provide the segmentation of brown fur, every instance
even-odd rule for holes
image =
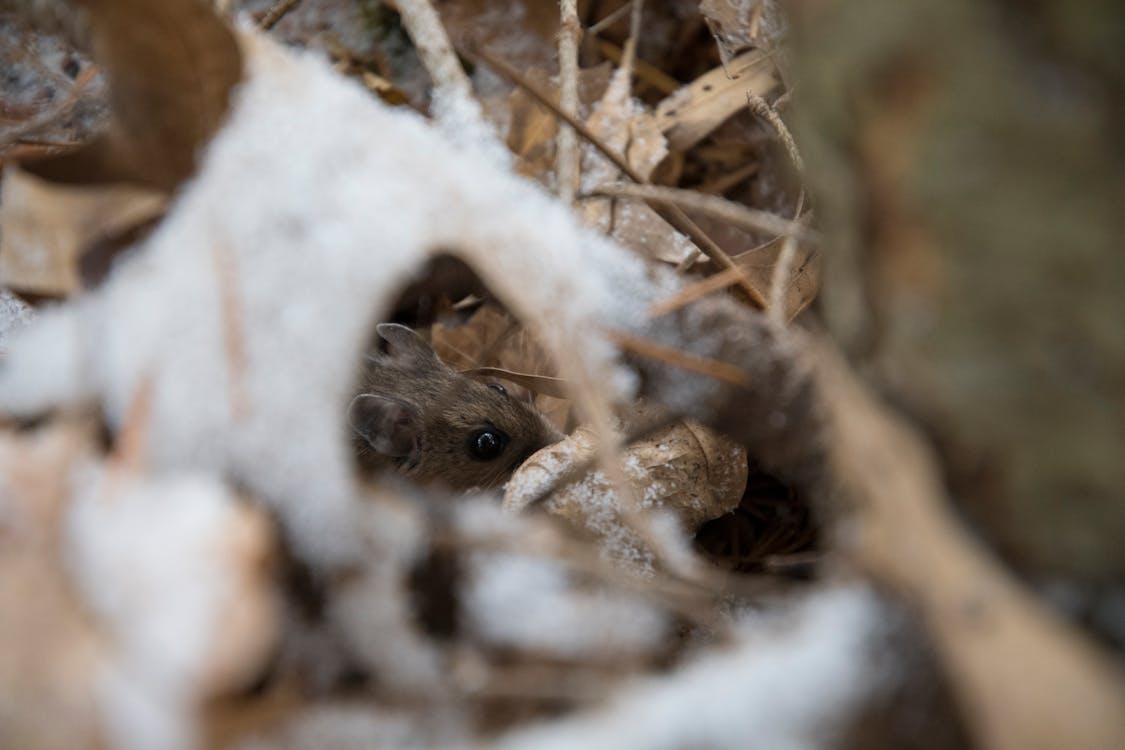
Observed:
[[[561,435],[527,404],[480,381],[464,376],[441,362],[426,342],[405,327],[385,324],[378,327],[379,334],[387,343],[388,352],[369,355],[359,395],[369,394],[393,401],[399,410],[413,415],[405,430],[413,440],[413,449],[406,455],[387,455],[396,451],[380,452],[379,427],[352,418],[355,444],[361,467],[368,472],[391,468],[422,483],[436,483],[457,490],[494,487],[504,482],[525,459],[542,447],[561,439]],[[494,460],[482,460],[473,456],[469,445],[475,433],[485,428],[507,435],[507,444]]]

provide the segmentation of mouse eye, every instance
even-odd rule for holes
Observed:
[[[498,383],[487,383],[488,387],[497,391],[502,394],[507,394],[505,387]]]
[[[488,461],[496,458],[502,453],[508,442],[508,436],[503,432],[494,428],[486,428],[475,431],[470,434],[468,445],[469,452],[473,458],[483,461]]]

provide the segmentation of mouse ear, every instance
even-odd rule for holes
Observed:
[[[374,451],[383,455],[396,458],[412,456],[417,450],[417,437],[421,431],[422,425],[420,417],[413,407],[396,399],[370,394],[360,394],[353,399],[347,411],[349,425],[356,433],[364,438]]]
[[[412,361],[420,365],[432,364],[440,362],[430,345],[413,330],[403,325],[391,323],[381,323],[375,327],[378,334],[387,343],[389,354],[395,358]]]

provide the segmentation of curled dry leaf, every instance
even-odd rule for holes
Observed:
[[[720,516],[738,506],[746,484],[748,468],[745,449],[694,422],[686,421],[669,426],[624,451],[623,471],[644,509],[670,511],[687,533],[709,520]],[[628,526],[618,497],[603,472],[587,473],[575,482],[573,476],[591,465],[595,451],[592,433],[579,429],[565,440],[536,452],[513,476],[506,488],[503,505],[510,510],[524,510],[551,487],[558,487],[544,503],[548,511],[601,539],[610,557],[617,559],[642,559],[652,553]]]
[[[120,236],[162,215],[167,202],[166,194],[158,191],[130,185],[88,186],[59,184],[47,181],[9,164],[5,169],[0,187],[0,282],[22,292],[52,297],[67,297],[83,288],[79,265],[83,254],[99,241]]]

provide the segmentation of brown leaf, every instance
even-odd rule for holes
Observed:
[[[154,220],[163,213],[167,200],[165,195],[148,188],[125,185],[91,187],[53,184],[10,164],[5,170],[0,185],[0,281],[19,292],[54,297],[70,296],[84,286],[80,266],[84,254],[91,248]]]
[[[564,384],[555,377],[555,368],[545,353],[528,333],[499,308],[486,304],[476,311],[471,319],[463,325],[451,327],[438,323],[431,328],[431,343],[441,359],[455,368],[467,371],[493,368],[495,376],[507,379],[513,397],[532,400],[536,408],[557,428],[564,431],[570,426],[571,406]]]
[[[687,150],[704,138],[731,116],[747,105],[747,91],[763,97],[775,89],[779,82],[775,74],[773,62],[768,54],[760,51],[750,51],[739,56],[726,65],[715,68],[658,104],[654,115],[660,130],[667,136],[669,145],[674,149]]]
[[[785,287],[784,306],[786,319],[791,319],[801,312],[813,301],[819,289],[821,266],[821,256],[817,248],[806,244],[799,244],[791,275]],[[735,257],[736,263],[755,284],[764,289],[770,288],[774,271],[784,243],[784,238],[778,238],[761,247],[743,253]]]
[[[130,182],[171,192],[193,172],[199,151],[218,128],[228,108],[229,93],[242,76],[240,51],[232,31],[201,0],[165,0],[155,3],[144,0],[78,0],[88,12],[93,56],[110,80],[111,126],[105,133],[70,154],[27,164],[28,170],[52,181],[75,184]]]
[[[517,157],[517,169],[522,174],[543,181],[555,171],[555,141],[558,130],[558,117],[540,104],[525,89],[516,87],[508,98],[509,119],[507,143],[509,148]],[[581,70],[578,77],[579,99],[583,109],[593,104],[603,95],[609,82],[610,67],[607,63]],[[528,78],[542,91],[554,91],[557,87],[542,70],[533,70],[528,73]]]

